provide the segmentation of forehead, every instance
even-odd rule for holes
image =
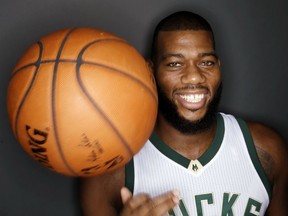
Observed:
[[[162,52],[165,51],[172,49],[197,48],[199,48],[211,51],[214,50],[213,40],[212,37],[213,37],[211,32],[203,30],[179,30],[177,31],[160,31],[158,35],[157,45],[158,51]]]

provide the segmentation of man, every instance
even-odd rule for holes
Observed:
[[[153,68],[158,88],[159,102],[159,112],[154,132],[149,140],[136,156],[124,167],[112,173],[90,178],[83,179],[81,193],[83,210],[86,216],[107,216],[120,215],[124,216],[133,215],[137,216],[146,215],[158,216],[163,215],[179,216],[206,215],[272,215],[283,216],[288,214],[286,190],[288,174],[287,150],[284,142],[277,133],[263,125],[252,122],[247,123],[242,120],[226,114],[216,112],[221,93],[221,81],[220,62],[216,54],[213,33],[209,24],[201,16],[188,12],[177,12],[162,20],[156,28],[153,40],[151,68]]]

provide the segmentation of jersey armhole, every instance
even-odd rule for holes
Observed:
[[[134,177],[135,179],[134,170],[134,165],[133,156],[132,158],[125,166],[125,187],[127,187],[131,192],[133,195],[134,187]]]
[[[250,130],[247,124],[244,120],[240,118],[236,118],[241,129],[245,140],[248,151],[249,154],[252,162],[268,194],[270,201],[272,195],[271,186],[269,181],[266,175],[262,166],[256,150],[256,149]]]

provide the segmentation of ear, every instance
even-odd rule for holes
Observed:
[[[154,62],[153,64],[152,60],[148,59],[149,60],[146,60],[147,65],[149,69],[153,72],[154,70]]]
[[[221,67],[221,63],[220,59],[218,59],[218,63],[219,67]]]

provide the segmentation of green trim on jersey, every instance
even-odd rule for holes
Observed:
[[[215,136],[213,141],[211,145],[202,156],[198,158],[198,161],[202,164],[200,165],[205,166],[215,155],[219,149],[221,145],[224,135],[225,128],[224,127],[224,122],[223,118],[220,113],[216,115],[217,123],[217,127]],[[155,133],[153,133],[150,138],[151,143],[162,153],[167,157],[186,168],[188,168],[189,165],[191,160],[188,159],[172,149],[164,143],[163,142]]]
[[[241,129],[244,137],[249,154],[252,162],[260,178],[264,185],[270,199],[271,199],[272,193],[272,191],[270,183],[265,173],[258,156],[254,142],[249,128],[246,122],[243,120],[239,118],[236,118]]]
[[[134,191],[134,176],[135,178],[134,171],[134,164],[133,157],[125,166],[125,186],[131,191],[132,195]]]
[[[217,123],[217,127],[215,136],[212,144],[209,148],[198,160],[201,164],[203,166],[207,164],[215,155],[219,149],[221,145],[224,135],[225,128],[224,127],[224,120],[220,113],[216,115]],[[153,132],[150,138],[151,143],[160,151],[169,158],[173,160],[187,169],[191,160],[188,159],[184,157],[175,151],[173,150],[161,141],[159,137],[154,133]],[[134,188],[134,182],[135,178],[134,173],[134,164],[133,157],[125,166],[125,185],[133,194]]]

